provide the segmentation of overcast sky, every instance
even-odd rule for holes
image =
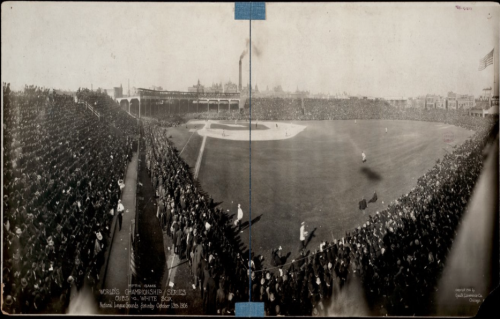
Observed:
[[[258,83],[260,90],[280,84],[287,90],[304,89],[312,92],[360,94],[378,96],[414,96],[429,93],[445,95],[449,91],[479,95],[484,87],[492,85],[493,66],[478,72],[479,60],[492,50],[499,35],[499,6],[493,3],[425,4],[383,4],[267,3],[266,21],[252,21],[252,84]],[[2,3],[2,81],[11,83],[15,90],[29,84],[73,90],[79,87],[110,88],[122,84],[126,93],[128,78],[132,87],[162,86],[165,90],[185,90],[199,79],[205,86],[217,82],[238,81],[238,61],[249,37],[249,21],[234,20],[234,3],[213,4],[121,3],[12,3]],[[249,80],[249,55],[243,58],[244,84]],[[456,5],[470,10],[458,9]]]

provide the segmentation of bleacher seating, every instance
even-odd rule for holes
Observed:
[[[68,303],[70,281],[81,287],[87,282],[93,287],[100,280],[99,274],[110,231],[111,209],[115,208],[120,195],[118,180],[123,179],[127,164],[131,158],[133,140],[137,133],[137,122],[121,111],[108,96],[85,90],[77,92],[78,97],[92,105],[101,115],[101,120],[83,106],[74,102],[73,96],[61,95],[51,90],[27,85],[23,92],[12,92],[9,85],[4,84],[4,139],[5,145],[4,168],[4,234],[3,267],[4,296],[10,296],[14,301],[12,307],[13,313],[64,313]]]

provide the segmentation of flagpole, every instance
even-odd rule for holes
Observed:
[[[494,64],[493,62],[494,73],[493,78],[494,76],[493,92],[493,96],[498,102],[499,90],[499,52],[499,44],[498,39],[495,43],[493,55]]]

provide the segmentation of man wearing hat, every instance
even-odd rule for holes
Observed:
[[[198,237],[194,242],[194,249],[193,247],[194,252],[191,271],[194,278],[193,289],[196,289],[197,286],[199,281],[201,272],[202,270],[200,269],[201,265],[201,261],[203,257],[203,253],[204,253],[203,247],[199,241]]]
[[[118,215],[119,229],[121,232],[123,216],[124,211],[124,207],[121,201],[121,199],[119,199],[118,202],[117,211]]]
[[[13,298],[11,295],[7,295],[4,303],[2,306],[2,310],[4,313],[11,314],[15,314],[16,312],[13,306]]]
[[[281,252],[282,248],[281,246],[277,249],[272,249],[272,265],[276,267],[280,266],[284,263],[282,261],[282,257]]]
[[[192,227],[189,227],[187,231],[186,240],[186,249],[185,254],[189,261],[190,266],[192,262],[191,252],[193,248],[194,238],[192,231]]]
[[[104,248],[103,237],[100,231],[99,230],[96,234],[96,237],[94,245],[94,258],[96,258],[97,267],[99,268],[103,262],[103,252]]]
[[[11,244],[11,248],[14,253],[17,251],[21,252],[22,247],[24,247],[22,240],[23,231],[18,227],[16,227],[14,236],[12,237]]]
[[[218,316],[219,314],[223,315],[225,311],[226,305],[226,294],[223,283],[221,281],[219,284],[219,288],[216,293],[216,306]]]
[[[47,244],[45,250],[46,255],[51,259],[54,257],[55,253],[54,242],[52,236],[49,236],[47,240]]]
[[[241,208],[241,206],[239,203],[238,206],[237,218],[236,222],[238,226],[238,230],[242,233],[243,231],[241,229],[241,221],[243,218],[243,212]]]
[[[22,313],[28,313],[29,311],[31,300],[31,292],[28,286],[28,282],[26,278],[22,278],[21,281],[21,286],[18,291],[17,294],[18,299],[20,304]]]
[[[180,259],[182,259],[182,250],[181,252],[182,245],[182,241],[184,233],[181,227],[179,227],[174,237],[174,253],[178,254]]]
[[[362,199],[359,203],[359,208],[363,213],[364,215],[365,213],[365,211],[367,207],[367,203],[365,199],[364,198],[363,196]]]
[[[26,276],[27,280],[34,284],[40,277],[40,274],[37,263],[36,262],[32,262],[32,268],[28,270],[27,269]]]
[[[307,231],[305,231],[305,224],[304,220],[301,224],[300,231],[300,237],[301,247],[300,249],[302,250],[306,248],[306,244],[305,242],[307,234]]]

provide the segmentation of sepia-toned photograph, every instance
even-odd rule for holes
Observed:
[[[494,2],[400,3],[315,3],[3,2],[1,7],[2,161],[1,311],[6,315],[94,315],[378,317],[382,316],[471,317],[481,312],[493,290],[499,285],[499,81],[500,6]]]

